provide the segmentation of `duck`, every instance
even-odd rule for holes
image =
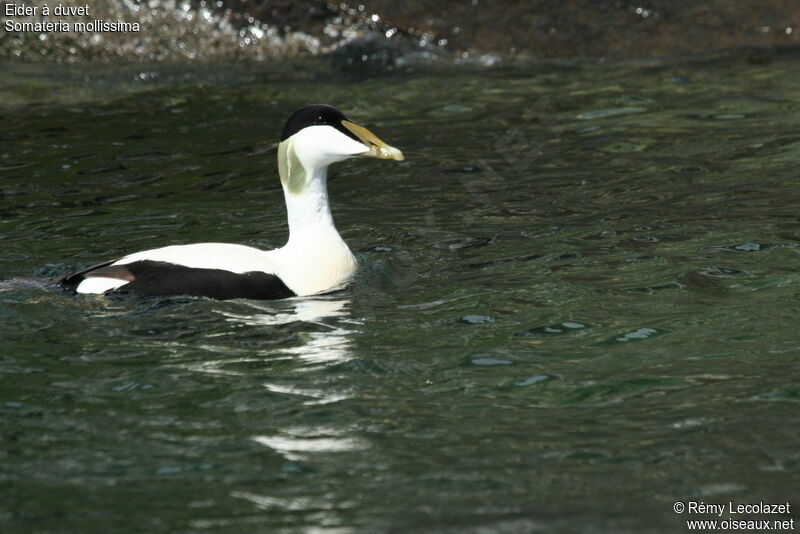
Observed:
[[[322,294],[343,288],[355,275],[359,263],[335,227],[330,207],[327,180],[329,165],[355,157],[402,161],[405,157],[400,150],[385,143],[368,129],[353,122],[342,112],[333,106],[318,104],[297,109],[285,122],[277,149],[278,172],[283,191],[290,234],[285,245],[274,250],[263,250],[239,244],[211,242],[168,246],[137,252],[74,272],[56,280],[56,286],[74,294],[133,294],[145,296],[190,296],[224,300],[237,298],[271,300]]]

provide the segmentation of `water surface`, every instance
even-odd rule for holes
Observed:
[[[357,78],[337,76],[336,67],[297,63],[270,70],[263,67],[8,67],[0,138],[0,408],[3,422],[0,520],[5,532],[333,532],[683,532],[686,526],[672,510],[674,501],[786,502],[798,497],[798,355],[800,110],[799,59],[789,56],[765,62],[733,58],[603,65],[557,64],[487,70],[447,69]],[[295,108],[313,102],[332,103],[406,153],[406,162],[350,161],[332,168],[330,183],[336,224],[360,260],[361,270],[350,287],[330,295],[273,302],[71,296],[48,289],[43,280],[134,251],[172,244],[220,240],[271,249],[285,242],[286,228],[274,152],[282,122]]]

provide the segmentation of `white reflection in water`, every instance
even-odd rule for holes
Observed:
[[[263,383],[264,387],[273,392],[283,394],[300,396],[310,398],[302,404],[306,405],[319,405],[332,403],[346,399],[350,396],[340,393],[331,393],[318,389],[306,388],[302,388],[294,386],[287,386],[270,383]]]
[[[301,362],[304,366],[298,371],[312,371],[333,363],[345,362],[353,359],[350,337],[363,322],[351,318],[349,310],[350,299],[320,297],[287,299],[279,302],[243,301],[215,310],[228,321],[244,328],[240,330],[225,330],[207,334],[203,343],[193,342],[192,348],[205,350],[209,355],[200,361],[179,363],[180,367],[207,374],[234,376],[245,376],[250,372],[241,366],[256,362],[288,360]],[[254,349],[229,342],[241,333],[252,338],[262,335],[274,337],[277,332],[285,336],[285,329],[278,331],[274,327],[298,323],[291,328],[295,333],[295,345]],[[323,404],[343,399],[342,395],[330,395],[318,390],[294,388],[272,384],[264,384],[269,389],[276,392],[310,397],[309,404]],[[169,342],[161,344],[180,358],[184,354],[186,348],[182,342]],[[303,332],[303,323],[311,327]]]
[[[299,322],[307,323],[322,327],[323,331],[311,331],[303,334],[304,343],[298,346],[278,349],[272,354],[284,354],[313,363],[343,362],[352,359],[349,336],[357,331],[343,326],[343,324],[358,325],[362,323],[350,318],[348,307],[351,300],[320,297],[290,299],[284,302],[293,304],[294,310],[278,311],[267,303],[253,302],[247,304],[255,312],[246,314],[226,312],[220,312],[229,321],[252,326],[273,326]],[[336,319],[335,323],[329,319]]]
[[[284,428],[280,434],[268,436],[264,435],[251,437],[253,440],[275,451],[290,461],[308,460],[308,454],[349,452],[367,449],[371,446],[366,440],[347,435],[348,430],[327,426],[303,426],[303,427]]]
[[[263,495],[245,491],[231,491],[230,496],[251,502],[257,509],[272,513],[278,512],[307,513],[312,513],[315,522],[319,522],[323,526],[315,526],[309,525],[299,526],[291,531],[306,534],[354,534],[357,530],[344,526],[333,526],[342,523],[341,512],[355,508],[357,503],[351,500],[343,500],[340,494],[329,492],[319,495],[282,497]],[[251,521],[255,527],[264,520],[262,515],[258,514],[252,516],[239,516],[233,521],[221,524],[219,520],[213,521],[203,520],[194,522],[195,527],[204,528],[224,526],[238,526],[240,531],[260,532],[264,529],[241,530],[244,523]],[[252,522],[253,517],[258,520]]]
[[[284,358],[305,363],[304,371],[315,370],[327,365],[349,361],[354,358],[351,349],[350,336],[356,332],[355,327],[362,323],[351,318],[349,312],[350,300],[325,297],[313,297],[292,299],[282,302],[283,308],[277,310],[273,303],[253,302],[246,303],[253,313],[241,313],[221,312],[229,321],[253,327],[269,327],[300,322],[316,326],[313,330],[302,332],[299,337],[304,341],[298,345],[270,350],[264,357],[273,360]],[[305,405],[329,404],[346,399],[349,396],[340,392],[307,387],[301,387],[291,384],[266,382],[262,385],[270,391],[285,395],[302,397]],[[290,304],[293,309],[287,310],[285,304]]]
[[[339,299],[320,296],[321,297],[302,297],[285,300],[280,303],[291,304],[294,309],[282,312],[276,311],[275,307],[268,302],[256,301],[249,301],[245,304],[254,312],[246,314],[238,314],[227,312],[221,312],[228,320],[253,326],[264,325],[279,325],[298,321],[321,324],[323,319],[338,317],[346,317],[350,314],[346,308],[350,303],[350,299]]]
[[[259,312],[246,315],[226,313],[227,320],[239,322],[252,326],[263,325],[267,326],[284,324],[300,321],[320,327],[303,334],[304,344],[278,349],[277,353],[312,364],[309,368],[315,369],[333,362],[340,363],[354,359],[350,345],[350,336],[356,332],[355,326],[362,323],[349,317],[350,300],[318,297],[289,301],[295,308],[291,311],[277,313],[264,303],[251,303],[251,307]],[[277,435],[255,435],[251,439],[275,451],[290,461],[308,460],[308,455],[362,450],[369,447],[369,443],[361,439],[347,435],[346,429],[326,427],[295,427],[282,429]],[[300,397],[305,406],[334,403],[349,398],[345,392],[311,387],[300,387],[293,383],[264,382],[263,387],[274,393]],[[268,507],[282,505],[269,496],[251,496],[250,500],[261,506]],[[271,358],[277,356],[272,352]]]
[[[228,372],[221,367],[232,362],[289,360],[300,363],[290,371],[277,375],[275,379],[261,385],[271,392],[295,399],[305,406],[328,404],[346,400],[350,395],[346,389],[334,387],[326,388],[302,379],[307,373],[332,364],[345,362],[355,358],[351,346],[351,338],[361,322],[351,318],[349,310],[350,300],[325,297],[290,299],[279,303],[259,302],[244,302],[234,308],[216,310],[229,322],[246,326],[249,334],[254,330],[263,329],[266,336],[273,334],[279,325],[293,325],[291,329],[302,342],[293,345],[260,350],[255,354],[250,352],[216,362],[216,372]],[[347,429],[327,427],[292,427],[280,429],[275,435],[253,435],[250,439],[273,450],[290,461],[307,460],[309,455],[363,450],[369,447],[369,442],[349,434]],[[241,496],[264,508],[296,506],[296,502],[284,502],[271,496],[245,495]],[[213,372],[214,362],[202,362],[202,372]],[[306,328],[295,323],[302,323],[310,327]],[[298,387],[298,381],[305,384]]]
[[[302,460],[306,458],[303,453],[312,453],[343,452],[366,449],[368,445],[356,439],[350,438],[308,438],[304,439],[283,437],[284,436],[254,436],[253,440],[272,449],[281,454],[287,459],[293,461]]]

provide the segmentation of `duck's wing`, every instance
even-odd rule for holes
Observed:
[[[296,295],[279,276],[271,272],[271,262],[263,258],[264,252],[237,245],[204,243],[146,251],[130,255],[121,259],[93,266],[61,278],[56,282],[64,289],[80,293],[133,293],[152,296],[184,295],[209,297],[222,300],[236,298],[267,299],[280,299]]]
[[[103,263],[91,266],[64,276],[55,281],[56,285],[67,291],[76,292],[77,288],[86,278],[88,274],[94,271],[110,265],[118,260],[112,260]]]

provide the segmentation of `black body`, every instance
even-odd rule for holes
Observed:
[[[148,296],[175,296],[179,295],[207,297],[222,300],[238,298],[273,300],[296,296],[277,275],[260,272],[235,273],[219,269],[193,268],[159,261],[143,260],[124,265],[111,265],[111,261],[63,277],[56,282],[63,289],[74,292],[84,279],[92,277],[115,278],[129,282],[118,289],[108,292],[115,294],[132,293]]]

